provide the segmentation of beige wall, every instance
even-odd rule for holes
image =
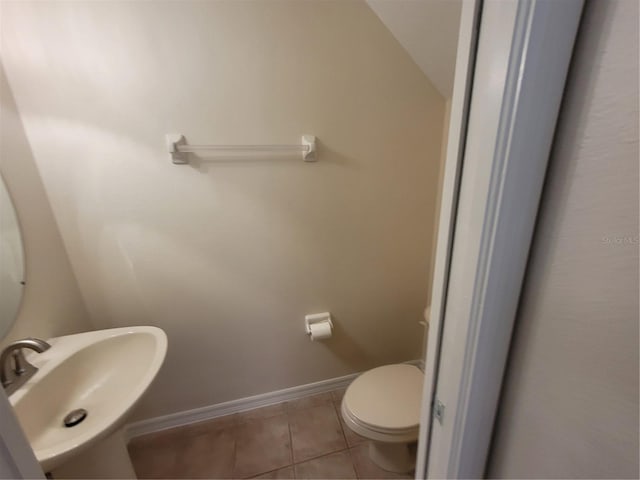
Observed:
[[[0,63],[0,171],[12,198],[19,220],[25,253],[25,277],[27,284],[24,290],[24,297],[15,324],[4,339],[0,339],[0,347],[13,340],[30,336],[44,339],[91,329],[88,315],[50,207],[28,143],[10,90],[7,83],[4,70]]]
[[[518,319],[488,472],[488,477],[509,478],[638,478],[639,373],[638,240],[639,203],[638,190],[639,163],[638,134],[638,2],[625,0],[587,2],[560,120]]]
[[[418,324],[427,299],[445,101],[364,2],[220,1],[216,2],[19,2],[4,4],[2,39],[7,71],[49,197],[90,313],[98,328],[146,323],[162,327],[170,337],[167,361],[138,416],[154,416],[338,376],[383,364],[417,358],[420,354],[422,329]],[[171,165],[163,144],[167,132],[183,132],[192,143],[296,143],[303,132],[317,135],[320,141],[319,163],[309,164],[293,159]],[[303,331],[303,315],[326,310],[334,312],[336,329],[330,343],[310,343]]]

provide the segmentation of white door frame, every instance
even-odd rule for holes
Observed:
[[[456,75],[452,105],[452,131],[455,136],[463,122],[469,85],[472,89],[468,113],[466,135],[449,139],[442,204],[444,210],[441,216],[434,274],[430,331],[425,362],[425,385],[416,478],[479,478],[483,477],[515,317],[555,127],[584,0],[485,0],[480,8],[480,0],[473,0],[463,5],[458,56],[463,59],[473,59],[474,19],[480,19],[475,52],[475,65],[464,65]],[[432,405],[437,402],[445,407],[441,421],[434,419]],[[473,84],[467,81],[473,68]]]
[[[480,478],[483,474],[511,333],[552,138],[583,0],[463,0],[458,52],[435,266],[425,373],[424,397],[416,478]],[[0,475],[27,478],[42,478],[42,472],[21,430],[4,393],[0,392]],[[431,401],[436,397],[445,404],[443,423],[432,421]],[[478,19],[481,32],[476,46]]]
[[[417,461],[415,473],[415,479],[427,478],[427,468],[434,392],[436,387],[439,363],[443,313],[445,308],[459,190],[467,127],[468,113],[473,82],[477,37],[479,26],[482,0],[463,0],[460,21],[453,92],[450,109],[449,124],[439,216],[429,318],[427,318],[427,346],[424,359],[425,371],[425,381],[423,389],[423,404],[421,417]]]

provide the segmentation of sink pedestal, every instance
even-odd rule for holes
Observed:
[[[64,479],[137,479],[128,453],[123,429],[119,429],[87,450],[80,453],[52,471],[52,475],[55,480]]]

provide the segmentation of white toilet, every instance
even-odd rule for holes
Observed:
[[[418,435],[424,374],[418,367],[408,364],[394,364],[375,368],[360,375],[347,388],[342,401],[341,412],[347,426],[356,433],[370,440],[369,453],[371,460],[382,469],[399,473],[407,473],[415,468],[415,451],[412,444],[417,441]]]

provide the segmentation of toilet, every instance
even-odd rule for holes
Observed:
[[[415,469],[415,446],[418,436],[424,374],[418,367],[408,364],[393,364],[372,369],[358,376],[347,388],[341,404],[341,412],[346,425],[356,433],[370,440],[369,447],[370,458],[376,465],[385,470],[398,473],[406,473]]]

